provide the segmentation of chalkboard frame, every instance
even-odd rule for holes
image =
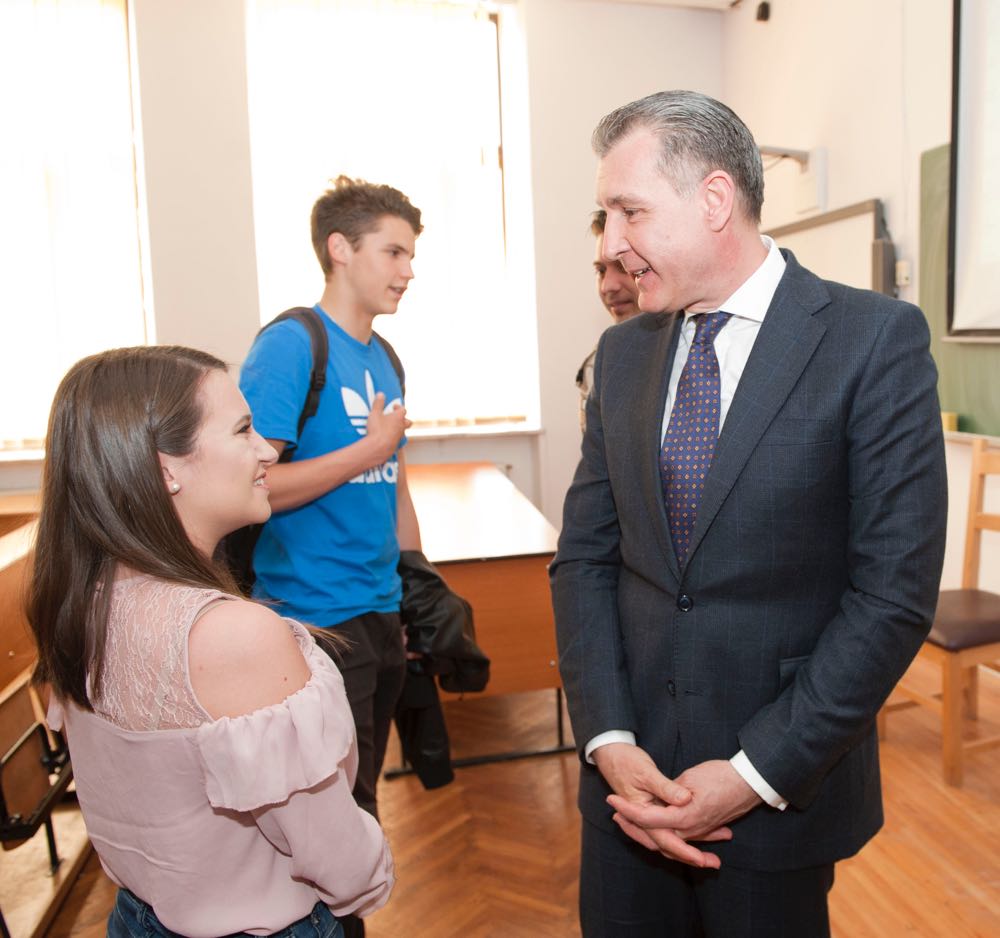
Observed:
[[[796,233],[836,223],[845,219],[866,214],[872,214],[871,250],[872,264],[871,289],[889,296],[897,297],[898,291],[895,282],[895,249],[885,220],[884,207],[881,199],[871,199],[813,216],[806,219],[770,229],[764,232],[781,246],[782,239]],[[813,271],[819,275],[834,280],[821,271]]]

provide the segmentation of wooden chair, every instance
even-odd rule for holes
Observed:
[[[978,681],[980,664],[1000,671],[1000,594],[978,590],[982,531],[1000,531],[1000,513],[984,513],[984,495],[987,475],[1000,475],[1000,450],[987,448],[986,440],[979,438],[973,442],[970,493],[961,590],[941,590],[933,628],[917,656],[940,666],[942,677],[940,693],[929,695],[913,688],[905,676],[895,689],[907,699],[886,705],[879,716],[879,736],[885,738],[885,713],[915,705],[924,706],[941,716],[943,772],[945,782],[960,787],[963,780],[963,759],[966,753],[980,752],[1000,745],[1000,734],[967,741],[963,740],[963,717],[974,720],[978,718]]]
[[[51,742],[45,727],[39,720],[31,695],[29,673],[25,673],[0,692],[0,843],[5,851],[13,849],[32,837],[43,824],[46,829],[51,871],[55,872],[60,864],[50,812],[63,794],[72,778],[72,770],[65,741],[59,734],[54,734],[55,746]],[[0,937],[9,938],[7,927],[0,912]]]

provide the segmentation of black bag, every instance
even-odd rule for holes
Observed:
[[[281,313],[259,330],[258,335],[277,323],[291,318],[301,323],[309,334],[313,360],[310,375],[310,385],[298,421],[296,437],[300,437],[306,422],[317,413],[326,380],[326,369],[329,352],[326,328],[320,316],[313,308],[295,307]],[[232,532],[221,541],[216,551],[216,557],[229,569],[241,590],[248,596],[251,592],[255,577],[253,569],[253,552],[264,524],[252,524]],[[405,383],[402,365],[392,346],[377,333],[373,333],[385,350],[405,394]],[[278,463],[289,462],[295,449],[286,446],[278,459]]]
[[[455,778],[451,763],[450,744],[441,704],[433,676],[408,669],[401,695],[397,703],[394,719],[405,762],[410,764],[425,789],[430,790],[449,784]]]
[[[422,658],[408,660],[408,667],[417,674],[436,675],[442,690],[455,693],[483,691],[489,681],[490,660],[476,644],[472,610],[468,602],[449,588],[437,570],[420,551],[403,550],[400,555],[398,571],[402,581],[401,619],[407,629],[407,650],[421,653]]]

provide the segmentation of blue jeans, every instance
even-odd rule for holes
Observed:
[[[114,907],[108,921],[107,938],[184,938],[162,926],[149,905],[126,889],[119,889]],[[325,904],[318,902],[310,914],[273,934],[273,938],[343,938],[344,933],[341,924]],[[244,932],[227,938],[235,938],[248,934]]]

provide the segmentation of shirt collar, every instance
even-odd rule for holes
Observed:
[[[735,316],[762,323],[784,272],[786,263],[774,241],[769,236],[761,235],[761,240],[768,250],[765,259],[753,274],[718,308]],[[685,313],[685,324],[693,314]]]

